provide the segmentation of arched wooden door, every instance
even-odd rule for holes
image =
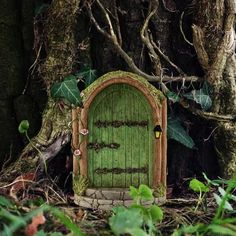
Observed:
[[[107,87],[97,94],[90,105],[88,115],[88,123],[89,135],[87,144],[88,156],[87,154],[88,168],[88,176],[91,187],[121,187],[138,186],[142,184],[152,185],[152,173],[153,169],[154,145],[153,123],[152,110],[148,101],[144,94],[134,87],[127,84],[113,84]]]

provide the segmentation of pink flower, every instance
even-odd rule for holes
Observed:
[[[82,152],[81,153],[80,149],[76,149],[75,151],[74,149],[74,154],[76,157],[81,156]]]
[[[81,134],[85,136],[89,133],[88,129],[82,129],[78,132]]]
[[[81,98],[85,95],[83,91],[80,93],[80,96]]]

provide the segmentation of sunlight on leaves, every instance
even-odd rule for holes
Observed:
[[[202,182],[196,179],[192,179],[190,182],[189,187],[195,192],[208,192],[209,190],[209,188]]]

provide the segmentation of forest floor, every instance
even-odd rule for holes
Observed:
[[[70,217],[75,224],[79,226],[84,235],[98,235],[103,236],[110,235],[114,235],[109,226],[109,218],[113,213],[99,210],[93,210],[79,207],[74,204],[73,194],[65,194],[59,190],[57,191],[49,185],[45,185],[45,187],[41,187],[22,189],[12,196],[12,191],[3,194],[8,198],[14,198],[14,201],[17,208],[18,215],[22,214],[23,215],[35,209],[44,202],[51,204],[62,211],[66,215]],[[193,225],[199,223],[208,224],[214,215],[216,207],[214,199],[209,197],[207,200],[207,209],[203,210],[201,206],[197,209],[196,208],[198,201],[198,196],[190,191],[186,189],[176,198],[171,194],[164,205],[161,206],[164,213],[164,218],[162,222],[156,225],[159,235],[170,235],[177,229],[184,225]],[[59,232],[64,235],[68,235],[70,231],[59,221],[49,213],[44,213],[45,221],[37,230],[42,230],[45,232]],[[18,232],[26,232],[24,227]],[[1,223],[2,222],[3,215],[0,214]],[[1,228],[3,227],[0,222]],[[0,205],[1,207],[1,200]]]

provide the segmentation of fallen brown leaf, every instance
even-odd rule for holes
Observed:
[[[38,230],[38,226],[43,224],[47,221],[46,220],[43,214],[41,213],[36,216],[32,218],[32,220],[31,224],[30,224],[26,227],[25,232],[27,236],[34,236],[37,232]]]

